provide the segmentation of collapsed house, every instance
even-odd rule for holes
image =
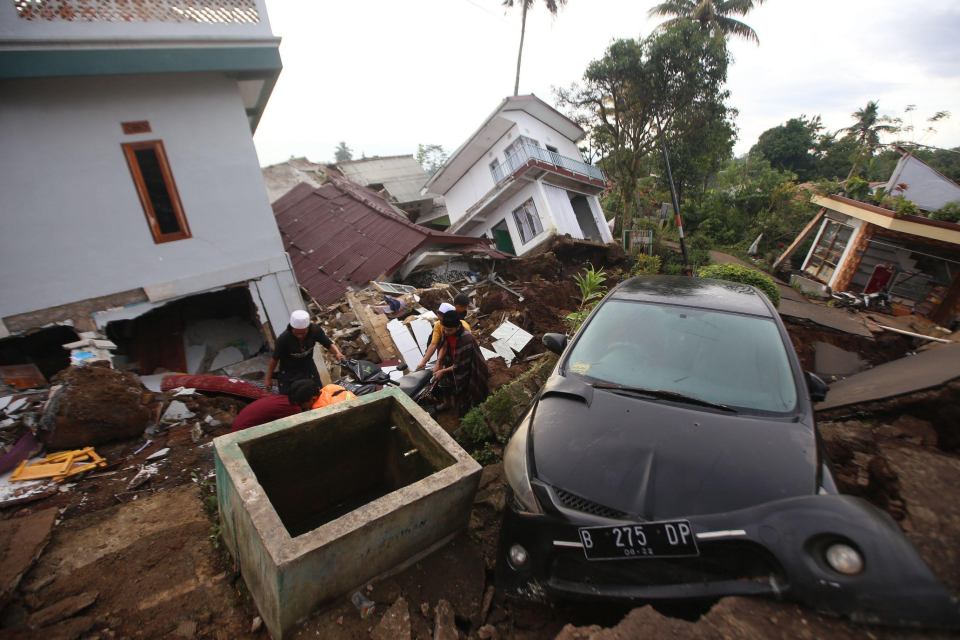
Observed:
[[[192,323],[232,318],[244,326],[239,338],[244,357],[284,329],[290,312],[303,304],[271,212],[251,138],[280,72],[279,39],[273,36],[263,0],[237,0],[212,9],[162,2],[119,4],[108,0],[66,1],[55,3],[7,2],[0,5],[0,93],[0,139],[4,140],[0,193],[5,214],[0,281],[0,355],[0,365],[42,361],[55,345],[76,341],[71,329],[107,333],[133,368],[147,374],[157,367],[187,371],[190,347],[183,338]],[[56,333],[37,348],[19,339],[51,326]],[[62,359],[49,365],[53,371],[67,363]]]
[[[416,269],[462,272],[467,260],[507,258],[504,254],[489,247],[485,240],[442,232],[412,223],[403,213],[377,193],[331,173],[327,183],[317,189],[301,183],[273,204],[277,225],[299,282],[313,300],[322,305],[336,301],[349,290],[364,288],[370,281],[409,276]]]
[[[412,222],[444,230],[450,224],[443,198],[432,193],[421,192],[429,177],[412,154],[393,156],[367,158],[336,163],[335,168],[353,182],[379,193],[409,216]]]
[[[597,196],[608,186],[603,170],[582,161],[577,144],[586,134],[580,126],[534,95],[507,97],[471,136],[449,158],[424,186],[424,191],[443,195],[450,221],[448,231],[473,236],[485,236],[494,240],[498,249],[512,255],[523,255],[538,247],[555,234],[605,243],[613,241]]]
[[[888,292],[895,314],[916,314],[948,327],[960,318],[960,224],[928,218],[921,215],[903,215],[882,207],[838,195],[815,196],[811,200],[820,210],[778,260],[775,268],[786,261],[804,241],[812,237],[813,241],[793,281],[809,290],[849,291],[859,293]],[[960,202],[960,187],[910,155],[904,155],[891,176],[887,193],[899,193],[927,212],[936,210],[951,202]]]

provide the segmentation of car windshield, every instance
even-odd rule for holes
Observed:
[[[567,360],[566,370],[593,380],[636,388],[677,393],[705,401],[742,409],[781,413],[794,411],[797,400],[796,387],[785,348],[776,324],[771,319],[693,308],[617,300],[609,300],[602,305],[578,339]]]

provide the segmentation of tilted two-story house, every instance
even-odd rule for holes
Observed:
[[[183,338],[191,323],[239,316],[267,341],[285,328],[290,311],[303,305],[268,199],[251,137],[281,69],[279,39],[271,33],[264,0],[143,0],[1,0],[0,5],[0,239],[0,337],[34,334],[38,328],[57,325],[108,332],[116,343],[128,342],[130,359],[145,358],[144,368],[184,369],[190,348]]]
[[[449,232],[474,236],[487,236],[494,239],[499,250],[521,256],[556,234],[568,234],[574,238],[606,243],[613,240],[597,197],[606,187],[606,177],[599,168],[583,162],[576,143],[586,135],[581,127],[534,95],[506,97],[497,108],[426,184],[424,190],[444,196],[450,221]]]

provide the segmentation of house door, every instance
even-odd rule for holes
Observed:
[[[495,243],[496,248],[501,251],[512,255],[516,255],[515,249],[513,244],[511,235],[505,219],[495,225],[491,230]]]
[[[582,195],[575,195],[570,202],[576,216],[577,221],[583,235],[586,239],[597,242],[602,242],[603,240],[593,214],[586,197]]]

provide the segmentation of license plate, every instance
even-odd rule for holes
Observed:
[[[588,560],[606,560],[630,558],[652,558],[698,556],[699,552],[693,532],[688,521],[678,520],[614,526],[584,527],[578,530],[583,549]]]

